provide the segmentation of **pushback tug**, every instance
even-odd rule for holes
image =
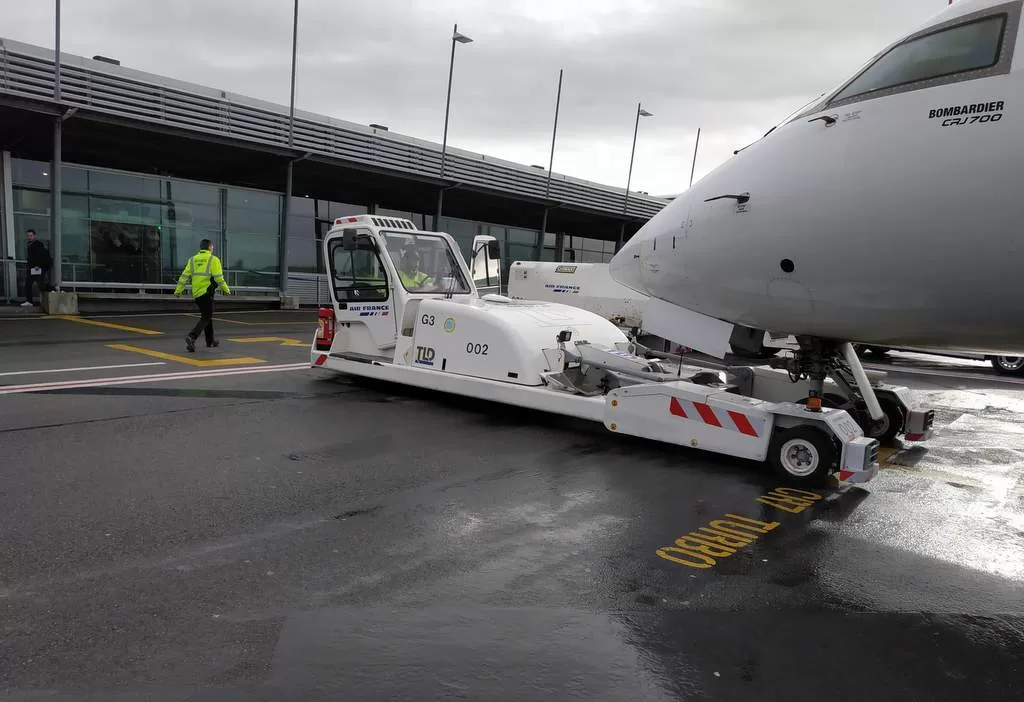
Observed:
[[[792,483],[816,484],[831,475],[850,483],[867,483],[878,471],[878,445],[845,410],[825,407],[813,412],[799,402],[761,400],[751,368],[740,366],[718,371],[641,357],[624,333],[610,321],[594,313],[559,303],[517,300],[494,294],[479,296],[470,271],[453,238],[446,233],[418,231],[410,220],[365,215],[338,218],[321,245],[329,269],[331,306],[321,308],[311,351],[311,367],[377,379],[600,422],[610,431],[767,463]],[[908,409],[906,422],[925,439],[930,430],[931,413]]]

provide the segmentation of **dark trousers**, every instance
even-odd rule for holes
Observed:
[[[25,300],[29,302],[33,302],[33,285],[37,285],[41,294],[46,291],[46,287],[43,274],[35,275],[26,272],[25,285]]]
[[[214,310],[214,296],[215,290],[212,286],[209,290],[195,300],[201,315],[201,319],[189,333],[189,337],[193,339],[198,339],[199,335],[205,331],[205,340],[208,346],[213,344],[214,338],[213,314]]]

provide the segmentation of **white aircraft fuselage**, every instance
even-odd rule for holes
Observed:
[[[674,200],[632,237],[610,263],[611,273],[618,282],[674,305],[755,329],[896,347],[909,346],[1015,353],[1024,350],[1024,52],[1020,1],[964,0],[953,4],[918,30],[891,45],[836,91],[741,151]]]

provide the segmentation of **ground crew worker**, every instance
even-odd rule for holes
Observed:
[[[432,282],[430,276],[426,273],[419,270],[420,258],[418,251],[411,247],[405,251],[402,259],[399,274],[401,280],[404,286],[409,290],[417,289],[430,284]]]
[[[205,333],[206,347],[216,347],[220,342],[214,338],[213,316],[215,287],[211,283],[215,282],[224,294],[232,294],[224,279],[221,260],[213,254],[213,245],[210,239],[203,239],[200,243],[200,250],[188,260],[179,278],[174,296],[181,296],[187,283],[190,282],[193,296],[200,311],[201,319],[185,338],[186,346],[189,352],[195,352],[195,342],[201,333]]]

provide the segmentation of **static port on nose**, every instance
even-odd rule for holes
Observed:
[[[780,267],[783,272],[790,273],[794,272],[795,266],[792,260],[785,258],[780,261]]]

